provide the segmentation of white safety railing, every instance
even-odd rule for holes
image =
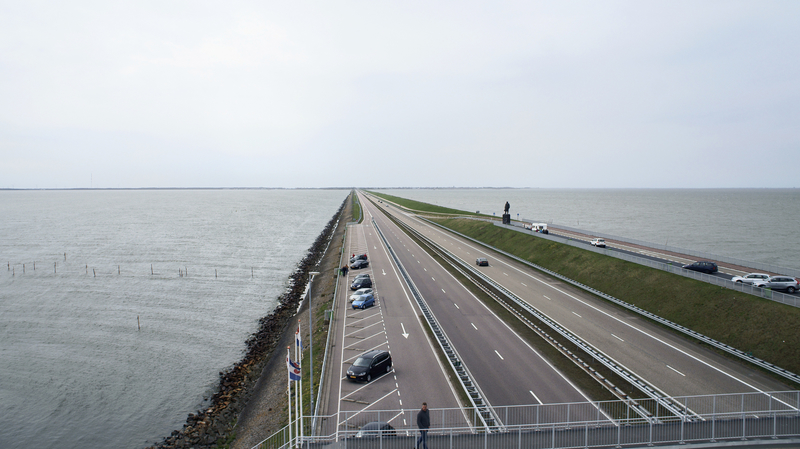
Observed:
[[[465,422],[465,410],[461,408],[431,409],[428,445],[439,448],[579,448],[609,446],[641,447],[659,444],[712,443],[724,444],[731,441],[777,439],[800,441],[800,391],[787,391],[674,397],[673,402],[681,405],[684,412],[696,416],[695,420],[683,419],[651,398],[636,401],[651,413],[647,416],[632,412],[626,401],[600,401],[596,402],[494,407],[496,413],[505,423],[501,431],[493,428],[491,432]],[[287,431],[281,430],[252,449],[274,449],[295,447],[380,448],[410,447],[418,436],[418,429],[412,424],[403,426],[402,422],[414,423],[417,410],[395,410],[342,412],[338,415],[315,417],[326,431],[322,435],[289,441]],[[391,430],[360,433],[365,425],[371,422],[384,422],[392,426]],[[480,411],[466,408],[467,416]],[[304,416],[304,422],[309,423],[313,418]]]

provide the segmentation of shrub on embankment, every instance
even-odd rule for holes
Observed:
[[[800,309],[765,299],[596,253],[495,226],[488,222],[464,219],[434,219],[439,223],[449,228],[553,271],[696,331],[796,373],[800,373]]]

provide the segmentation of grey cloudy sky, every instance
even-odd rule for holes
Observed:
[[[684,187],[800,187],[800,1],[630,1],[624,2],[316,1],[130,1],[0,1],[0,188],[125,187],[335,187],[339,186]]]

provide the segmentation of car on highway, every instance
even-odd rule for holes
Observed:
[[[484,258],[477,258],[476,261],[476,265],[481,266],[489,266],[489,264],[488,259]]]
[[[683,265],[682,268],[693,271],[702,272],[709,274],[712,274],[718,271],[718,267],[716,263],[708,261],[697,261],[690,264]]]
[[[359,289],[372,287],[372,282],[370,278],[368,277],[364,277],[362,278],[356,278],[353,282],[350,287],[351,290],[359,290]]]
[[[737,283],[755,284],[753,283],[757,282],[765,282],[770,276],[769,274],[759,273],[750,273],[743,276],[735,276],[730,280]]]
[[[357,299],[361,296],[367,294],[373,294],[373,289],[371,288],[363,288],[356,291],[350,296],[349,301],[352,302]]]
[[[376,421],[366,424],[356,433],[355,438],[381,438],[389,436],[396,436],[396,432],[393,426],[385,422]]]
[[[787,276],[771,276],[765,281],[756,282],[752,285],[762,288],[768,288],[774,290],[785,290],[789,293],[794,293],[800,290],[800,283],[797,279]]]
[[[360,259],[350,264],[350,268],[353,269],[359,269],[367,267],[370,263],[366,260],[364,259]]]
[[[391,372],[392,366],[392,359],[390,353],[384,350],[371,350],[359,356],[356,360],[348,369],[346,373],[348,379],[355,381],[362,380],[369,382],[374,378],[382,374]]]
[[[374,305],[375,301],[373,293],[367,293],[369,294],[362,295],[356,299],[352,303],[352,309],[365,309]]]
[[[605,248],[606,246],[605,240],[602,238],[595,238],[590,241],[590,244],[596,247],[598,247]]]

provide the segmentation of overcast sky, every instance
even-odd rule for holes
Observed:
[[[465,187],[476,186],[610,188],[713,187],[800,187],[800,1],[633,1],[627,2],[307,1],[26,1],[0,0],[0,188],[145,187]]]

